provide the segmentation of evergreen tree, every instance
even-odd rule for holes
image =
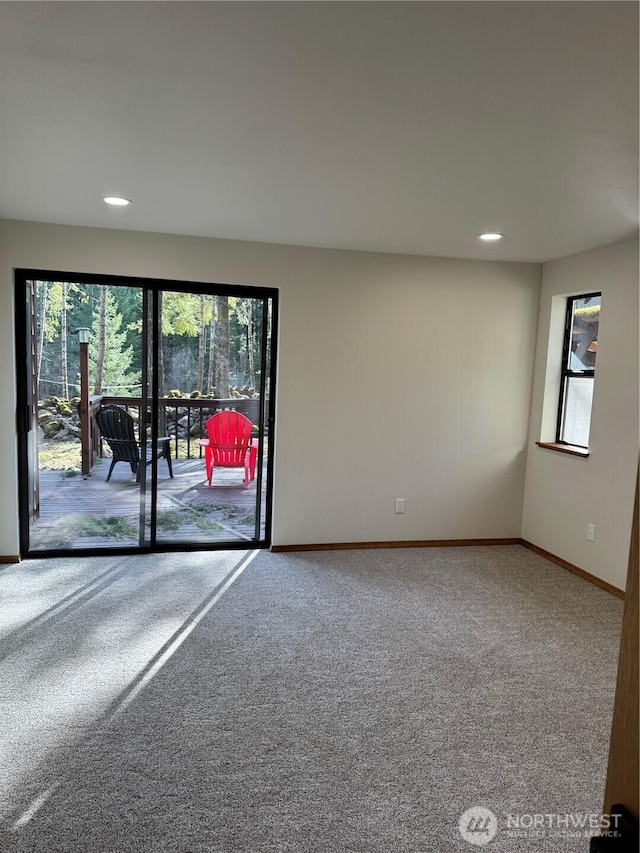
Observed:
[[[140,370],[131,371],[133,356],[133,347],[126,345],[127,330],[121,330],[123,319],[117,308],[116,301],[109,287],[105,286],[103,323],[101,324],[101,304],[93,311],[92,334],[89,346],[89,360],[90,370],[95,376],[100,378],[100,383],[96,381],[94,393],[118,396],[126,395],[138,391],[141,378]],[[98,360],[102,356],[101,372]],[[101,341],[105,342],[102,349]],[[101,336],[101,326],[104,334]]]

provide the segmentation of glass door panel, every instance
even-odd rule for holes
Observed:
[[[106,405],[118,405],[130,420],[133,438],[127,453],[134,454],[139,419],[142,372],[142,288],[106,284],[34,279],[26,291],[33,293],[26,347],[30,353],[28,394],[30,416],[27,466],[31,507],[28,520],[28,548],[29,552],[84,549],[99,550],[140,545],[140,484],[136,476],[135,455],[118,455],[106,439],[100,440],[96,420],[97,412]]]
[[[174,478],[170,477],[162,459],[158,463],[156,532],[157,544],[198,544],[247,543],[247,547],[266,537],[268,419],[262,413],[271,388],[264,375],[265,354],[270,357],[270,312],[265,309],[270,300],[231,293],[164,290],[159,294],[158,403],[158,435],[170,441]],[[226,411],[223,443],[208,430],[208,421]]]

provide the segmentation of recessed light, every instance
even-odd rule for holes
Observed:
[[[494,242],[503,239],[505,235],[501,233],[495,232],[484,233],[479,235],[479,239],[488,242]]]
[[[132,204],[132,200],[121,197],[103,197],[102,200],[107,204],[113,206],[127,206]]]

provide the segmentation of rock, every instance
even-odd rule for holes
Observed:
[[[43,427],[44,433],[47,438],[53,438],[62,429],[62,424],[60,420],[53,418],[45,423]]]

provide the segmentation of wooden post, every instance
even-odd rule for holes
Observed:
[[[84,342],[80,342],[79,348],[80,354],[80,418],[81,440],[81,466],[82,474],[85,478],[90,474],[91,466],[91,443],[90,428],[89,405],[89,372],[88,343]]]
[[[639,742],[638,738],[639,718],[639,675],[638,658],[639,636],[638,566],[639,546],[639,502],[637,481],[632,533],[617,679],[606,786],[603,811],[609,815],[613,805],[620,804],[626,807],[637,821],[639,814]]]

